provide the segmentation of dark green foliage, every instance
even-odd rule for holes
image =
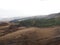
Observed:
[[[21,26],[32,27],[32,26],[35,27],[48,27],[58,25],[60,25],[60,18],[54,18],[48,19],[42,18],[44,19],[29,19],[22,21],[18,22],[19,24],[17,25]]]

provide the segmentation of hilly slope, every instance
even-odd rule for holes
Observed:
[[[56,13],[52,14],[44,16],[34,16],[25,18],[17,19],[10,21],[11,22],[17,24],[15,25],[22,27],[20,26],[29,27],[48,27],[55,26],[59,26],[60,24],[60,13]]]
[[[22,30],[19,30],[15,32],[13,32],[5,35],[5,36],[2,36],[0,37],[0,45],[47,45],[48,43],[50,43],[50,40],[54,42],[50,44],[53,44],[54,45],[56,41],[57,45],[59,44],[60,41],[59,40],[60,40],[59,36],[60,37],[60,27],[50,27],[50,28],[37,28],[37,27],[30,27],[30,28],[22,29]],[[54,41],[54,40],[56,40]],[[58,40],[59,39],[59,40]]]
[[[17,18],[16,20],[16,18],[10,21],[5,22],[7,21],[5,21],[1,23],[0,21],[0,45],[60,45],[60,13],[54,13],[56,14],[52,14],[44,16],[36,16],[24,18]]]
[[[17,31],[19,28],[20,30],[26,28],[24,27],[19,27],[14,24],[14,23],[7,22],[3,22],[1,23],[0,21],[0,36],[3,36],[9,33],[11,33]]]

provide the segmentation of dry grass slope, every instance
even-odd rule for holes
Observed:
[[[59,37],[60,33],[60,27],[58,26],[59,27],[55,27],[45,28],[41,28],[33,27],[27,28],[20,30],[18,29],[17,31],[10,33],[9,33],[5,35],[0,37],[0,45],[46,45],[49,41],[47,40],[57,37]],[[58,32],[59,32],[59,33],[58,34]]]

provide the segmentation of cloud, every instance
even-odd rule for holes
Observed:
[[[0,0],[0,17],[19,17],[17,16],[24,17],[32,16],[39,15],[47,15],[47,14],[60,12],[60,0],[42,0],[44,1],[36,0]]]
[[[17,15],[16,11],[12,10],[8,10],[0,9],[0,17],[5,17],[3,18],[8,17],[14,17],[12,16]]]

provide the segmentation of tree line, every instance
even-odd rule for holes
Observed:
[[[47,19],[43,18],[41,19],[37,19],[33,18],[35,19],[29,19],[21,21],[16,22],[17,25],[18,23],[18,26],[22,26],[31,27],[45,27],[56,26],[60,25],[60,18],[55,18]]]

